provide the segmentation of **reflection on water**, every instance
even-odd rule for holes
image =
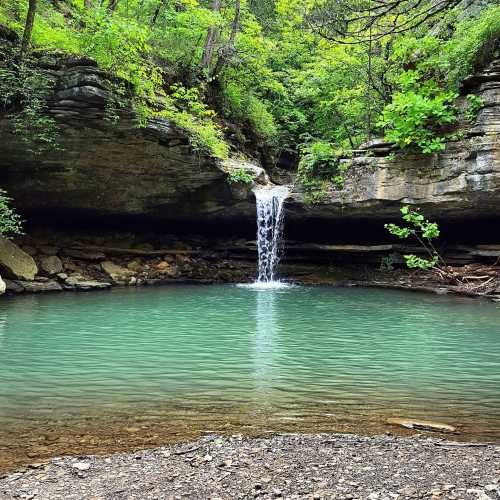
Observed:
[[[255,293],[256,306],[255,310],[254,363],[255,390],[261,397],[261,401],[268,407],[272,405],[272,397],[273,381],[275,377],[275,370],[277,367],[275,363],[276,347],[275,341],[278,334],[278,321],[275,302],[276,290],[271,289],[267,290],[256,290]]]
[[[0,467],[54,454],[151,446],[174,439],[193,437],[202,430],[255,433],[272,430],[381,432],[389,415],[442,420],[460,428],[462,437],[500,441],[500,308],[493,304],[442,297],[374,290],[293,287],[267,290],[229,286],[195,287],[186,286],[143,290],[116,290],[108,293],[31,296],[3,299],[0,305]]]

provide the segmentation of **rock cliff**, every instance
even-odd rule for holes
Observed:
[[[7,117],[0,118],[0,185],[15,198],[17,207],[31,221],[82,221],[94,224],[104,224],[119,220],[141,224],[164,222],[181,225],[187,222],[206,223],[245,222],[250,228],[255,219],[254,199],[248,187],[229,185],[224,167],[219,161],[192,150],[183,132],[164,120],[150,120],[145,128],[138,128],[133,113],[124,113],[116,124],[106,119],[108,77],[91,61],[83,59],[68,59],[64,63],[58,62],[52,69],[56,84],[54,97],[48,109],[60,125],[62,150],[39,156],[32,155],[23,141],[11,132]],[[311,207],[304,202],[304,194],[297,186],[286,206],[290,222],[326,221],[381,221],[398,216],[401,203],[415,204],[423,208],[428,216],[444,221],[463,220],[495,220],[500,214],[500,60],[494,60],[485,70],[464,81],[464,92],[475,92],[485,101],[475,123],[462,127],[463,135],[460,139],[449,143],[443,153],[428,157],[416,155],[399,155],[394,159],[387,155],[387,149],[373,146],[353,159],[343,191],[330,191],[327,201]]]
[[[469,78],[463,84],[464,93],[472,92],[482,98],[483,105],[474,124],[461,123],[461,139],[448,143],[444,152],[430,156],[410,154],[397,154],[395,158],[389,157],[390,147],[376,142],[366,149],[369,154],[355,157],[347,174],[344,190],[330,191],[325,202],[308,208],[304,203],[304,193],[299,189],[294,192],[288,210],[296,216],[324,219],[385,219],[396,216],[402,203],[419,205],[428,216],[442,220],[491,219],[500,217],[500,60],[495,60],[484,71]],[[463,99],[459,99],[459,105],[464,105]]]
[[[115,217],[132,218],[136,215],[139,220],[174,221],[222,216],[239,216],[241,212],[253,210],[249,193],[237,193],[226,181],[227,174],[221,162],[192,150],[184,133],[165,120],[151,119],[144,128],[139,128],[134,113],[122,113],[117,123],[106,119],[106,104],[109,98],[109,77],[87,59],[69,59],[65,62],[59,61],[52,63],[52,73],[56,82],[54,97],[49,104],[49,113],[56,119],[61,132],[58,140],[61,150],[42,155],[33,155],[23,140],[12,132],[7,115],[0,119],[0,184],[16,199],[16,205],[28,219],[97,218],[104,220]]]

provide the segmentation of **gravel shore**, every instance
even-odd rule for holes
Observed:
[[[260,498],[321,499],[325,498],[383,500],[418,498],[443,499],[500,499],[500,446],[439,440],[420,435],[404,438],[387,435],[372,437],[328,434],[314,435],[286,435],[259,438],[206,436],[195,442],[133,453],[112,455],[108,457],[90,456],[55,458],[46,464],[34,464],[25,470],[0,478],[0,499],[54,500],[149,499],[231,499]]]

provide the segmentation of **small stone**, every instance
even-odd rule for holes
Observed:
[[[140,261],[138,260],[131,260],[127,265],[127,269],[134,272],[138,272],[142,269],[142,265]]]
[[[468,488],[467,493],[473,495],[478,499],[476,500],[492,500],[492,498],[486,494],[483,490],[477,489],[469,489]]]
[[[203,459],[205,462],[209,462],[213,460],[213,458],[210,454],[206,454]]]
[[[85,462],[76,462],[72,464],[72,467],[80,471],[85,471],[89,470],[91,466],[89,463]]]

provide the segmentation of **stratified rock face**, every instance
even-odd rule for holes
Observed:
[[[0,120],[0,185],[14,197],[16,206],[28,220],[48,223],[79,219],[99,226],[120,218],[129,223],[169,222],[182,224],[193,221],[203,226],[203,222],[245,221],[248,226],[255,223],[255,200],[248,186],[230,185],[226,180],[228,168],[216,160],[193,152],[184,133],[163,120],[152,120],[143,128],[138,128],[133,113],[124,113],[117,124],[105,119],[109,84],[108,77],[90,61],[79,59],[54,66],[54,77],[57,83],[54,99],[50,104],[50,112],[60,124],[62,151],[34,157],[24,142],[12,132],[6,117]],[[383,220],[398,217],[401,203],[420,205],[427,216],[441,220],[490,219],[500,216],[500,61],[494,61],[488,68],[464,82],[464,88],[481,96],[485,102],[476,123],[467,127],[463,140],[449,143],[442,154],[430,156],[406,155],[391,161],[380,146],[373,157],[355,157],[343,191],[332,191],[325,203],[312,206],[306,204],[300,187],[295,188],[286,207],[288,222],[316,220],[342,221],[361,220]],[[265,172],[252,171],[255,175],[266,180]],[[228,170],[240,169],[236,164]]]
[[[73,216],[95,218],[138,216],[150,220],[178,220],[211,216],[228,211],[238,214],[241,210],[236,204],[242,205],[244,210],[253,211],[253,200],[249,189],[244,200],[234,198],[224,169],[219,161],[195,152],[189,145],[186,135],[167,121],[160,119],[150,120],[146,127],[138,128],[134,113],[123,113],[116,123],[106,119],[109,82],[107,75],[86,60],[73,60],[66,63],[58,62],[53,74],[57,82],[54,99],[50,104],[50,113],[57,121],[61,130],[59,142],[63,150],[37,156],[29,153],[27,145],[13,133],[6,116],[2,121],[0,114],[0,185],[14,197],[17,206],[29,220],[46,216],[68,218]]]
[[[500,59],[488,66],[483,73],[475,75],[465,82],[468,91],[472,91],[483,99],[484,105],[478,115],[476,123],[469,127],[462,140],[448,143],[445,152],[431,156],[415,155],[398,155],[396,160],[377,157],[356,157],[347,175],[344,189],[340,191],[331,191],[326,202],[317,206],[304,207],[304,193],[296,191],[289,206],[289,212],[297,217],[386,219],[397,215],[402,203],[414,204],[424,209],[426,215],[448,220],[472,218],[494,218],[500,216]]]
[[[34,279],[38,271],[36,263],[31,256],[19,248],[18,246],[8,239],[4,238],[0,238],[0,267],[2,270],[5,277],[30,281]]]

